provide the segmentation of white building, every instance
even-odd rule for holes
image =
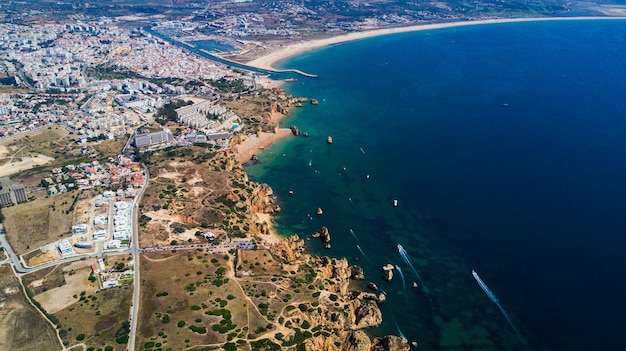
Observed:
[[[107,248],[110,249],[119,249],[121,246],[121,241],[119,240],[110,240],[107,244]]]
[[[102,240],[106,239],[107,235],[107,234],[106,230],[98,230],[93,233],[93,239],[96,240]]]
[[[84,223],[79,223],[81,224],[77,224],[72,227],[73,233],[73,235],[83,235],[87,233],[88,226]]]
[[[73,253],[72,247],[70,241],[67,239],[63,239],[58,245],[58,249],[62,256],[63,255],[68,255]]]
[[[94,225],[103,225],[108,224],[108,220],[107,216],[103,215],[97,215],[99,216],[95,216],[93,222]]]

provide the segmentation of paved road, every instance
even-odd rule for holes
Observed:
[[[10,257],[6,260],[0,262],[0,264],[4,263],[8,261],[14,266],[15,270],[18,274],[26,274],[35,272],[47,268],[66,263],[82,260],[89,258],[96,258],[106,256],[114,256],[127,254],[131,253],[131,249],[112,251],[100,253],[78,254],[42,264],[34,267],[25,266],[20,260],[18,256],[13,252],[12,248],[6,240],[5,234],[0,234],[0,246],[5,247],[5,253]]]
[[[130,317],[130,323],[129,342],[127,350],[131,351],[135,351],[135,342],[137,325],[137,321],[140,292],[140,267],[139,244],[138,234],[139,212],[139,203],[149,183],[150,174],[148,168],[142,164],[146,176],[144,184],[134,200],[132,206],[132,222],[133,222],[131,251],[133,256],[134,272],[134,279],[133,300],[131,306]]]

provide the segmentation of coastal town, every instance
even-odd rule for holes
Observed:
[[[0,312],[0,345],[12,350],[296,350],[406,350],[418,348],[418,340],[392,335],[374,335],[373,330],[384,322],[380,306],[388,295],[364,275],[363,269],[344,258],[319,257],[306,252],[308,237],[319,238],[331,249],[329,228],[322,226],[318,232],[282,237],[273,228],[272,216],[282,212],[280,198],[268,185],[250,181],[241,164],[258,161],[257,155],[279,139],[308,134],[278,125],[294,109],[313,109],[321,102],[313,97],[292,97],[282,89],[283,84],[298,81],[300,72],[278,72],[272,65],[279,60],[310,49],[376,35],[415,30],[418,25],[454,26],[459,21],[494,21],[519,15],[541,17],[579,10],[602,15],[619,14],[619,9],[554,1],[540,6],[525,2],[517,7],[503,2],[482,1],[470,7],[443,3],[408,3],[390,12],[376,3],[341,3],[262,2],[259,6],[246,1],[206,4],[189,0],[167,7],[174,15],[161,13],[158,5],[142,7],[112,5],[106,12],[96,5],[35,2],[26,10],[21,3],[0,4]],[[391,282],[396,266],[386,264],[381,279]],[[332,136],[324,137],[319,143],[332,145]],[[491,11],[477,11],[483,5]]]

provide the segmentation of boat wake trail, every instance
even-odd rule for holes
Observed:
[[[494,293],[491,291],[474,270],[472,270],[472,274],[478,284],[488,297],[499,309],[509,324],[520,340],[527,348],[530,346],[514,324],[508,314],[501,305],[498,300]]]
[[[399,327],[399,326],[396,320],[395,321],[395,317],[392,317],[395,325],[397,329],[398,333],[401,337],[406,339],[405,335],[404,335]]]
[[[398,265],[395,265],[396,270],[398,271],[401,277],[403,286],[403,290],[406,290],[405,283],[405,278],[401,269]]]
[[[312,164],[313,158],[311,158],[308,164],[308,166],[312,166]]]
[[[365,153],[365,152],[363,148],[361,147],[360,146],[360,150],[364,155]]]
[[[437,313],[436,313],[432,299],[421,277],[417,271],[409,256],[406,250],[399,243],[397,246],[399,252],[401,256],[405,262],[411,269],[418,279],[421,287],[425,293],[434,316],[437,317]]]
[[[407,251],[401,246],[403,245],[398,244],[397,246],[400,254],[403,259],[405,262],[411,269],[417,277],[420,283],[420,286],[425,287],[425,286],[421,278],[421,277],[415,268],[412,262],[409,257]]]
[[[366,260],[371,264],[371,262],[368,257],[361,248],[360,245],[356,245],[357,248]]]
[[[357,242],[357,243],[361,244],[360,243],[358,238],[352,229],[349,229],[349,230],[351,234],[355,239]]]

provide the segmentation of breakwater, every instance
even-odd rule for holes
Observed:
[[[233,67],[251,72],[269,76],[270,78],[278,80],[283,80],[288,78],[292,78],[291,74],[295,73],[304,77],[311,78],[317,78],[318,76],[314,74],[307,73],[297,69],[263,69],[246,65],[239,62],[223,58],[210,53],[209,51],[200,48],[190,43],[179,41],[164,35],[148,27],[144,27],[143,30],[147,33],[164,40],[183,49],[213,61],[218,62]]]

